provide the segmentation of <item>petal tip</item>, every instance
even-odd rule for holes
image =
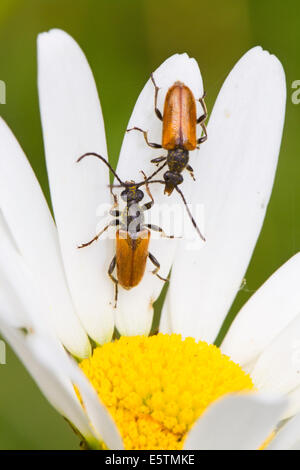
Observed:
[[[43,45],[52,45],[57,44],[60,48],[63,42],[64,43],[68,45],[72,44],[77,46],[78,47],[77,43],[73,37],[63,30],[58,28],[54,28],[40,33],[39,33],[37,37],[37,42],[38,48],[42,46]]]

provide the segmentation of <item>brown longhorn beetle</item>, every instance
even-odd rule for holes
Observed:
[[[144,223],[144,212],[153,206],[154,201],[148,185],[148,180],[143,171],[144,181],[137,183],[133,181],[122,181],[107,161],[100,155],[91,151],[81,156],[77,161],[78,162],[87,156],[95,156],[105,163],[116,178],[120,184],[116,185],[110,186],[112,195],[114,199],[114,204],[110,211],[110,215],[114,217],[95,237],[88,242],[82,244],[77,248],[83,248],[89,246],[95,241],[111,226],[120,226],[116,233],[116,253],[111,262],[108,271],[109,276],[115,284],[115,308],[117,304],[118,294],[118,284],[128,290],[138,285],[142,279],[144,274],[148,257],[156,268],[151,272],[163,281],[169,280],[162,277],[158,274],[160,265],[154,255],[148,251],[151,233],[150,230],[159,231],[163,237],[170,238],[175,237],[166,235],[162,228],[156,225]],[[126,202],[126,208],[122,211],[115,208],[118,206],[117,196],[111,190],[115,187],[125,188],[120,195],[122,200]],[[144,192],[139,188],[145,184],[146,191],[151,200],[145,204],[139,205],[144,196]],[[117,272],[117,277],[114,277],[113,272],[116,266]]]
[[[182,193],[178,187],[183,181],[182,173],[185,168],[190,172],[191,176],[195,180],[192,167],[189,164],[189,151],[196,149],[202,143],[206,141],[207,137],[207,133],[205,123],[207,116],[207,110],[204,99],[205,93],[199,100],[203,110],[203,113],[198,119],[196,113],[196,101],[192,92],[185,84],[177,80],[173,86],[169,88],[165,99],[163,116],[157,105],[157,101],[159,88],[156,84],[152,73],[151,79],[155,88],[154,103],[154,108],[156,115],[163,123],[162,134],[162,144],[153,143],[148,141],[148,132],[136,127],[127,130],[127,132],[134,130],[142,132],[147,145],[157,149],[162,148],[168,151],[167,155],[152,159],[151,162],[158,166],[161,162],[164,162],[152,176],[148,177],[148,181],[162,169],[167,165],[169,170],[163,174],[164,179],[163,183],[165,187],[164,193],[170,196],[174,189],[180,194],[187,208],[185,199]],[[199,123],[204,133],[203,136],[197,139],[196,134],[196,127]],[[193,224],[201,238],[205,240],[189,211]]]

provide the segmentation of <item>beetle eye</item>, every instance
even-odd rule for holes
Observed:
[[[138,202],[142,200],[144,196],[144,195],[143,191],[139,190],[137,190],[136,195],[136,201]]]
[[[122,200],[127,201],[127,198],[128,194],[127,190],[125,190],[121,192],[121,196]]]
[[[177,173],[174,173],[170,171],[169,171],[164,174],[164,178],[165,182],[171,184],[175,186],[181,183],[182,183],[183,179],[182,175]]]
[[[168,171],[168,173],[167,171],[164,175],[164,179],[167,183],[168,182],[172,179],[172,173]]]
[[[181,174],[177,174],[179,175],[176,175],[176,184],[179,184],[183,182],[183,178]]]

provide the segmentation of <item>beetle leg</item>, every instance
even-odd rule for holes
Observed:
[[[146,211],[152,208],[152,207],[154,203],[154,201],[151,201],[141,206],[142,211]]]
[[[204,136],[203,136],[198,139],[197,138],[197,143],[198,145],[201,144],[207,140],[207,132],[206,127],[204,123],[202,123],[201,126],[204,133]],[[197,147],[198,149],[201,147]]]
[[[111,209],[109,212],[109,214],[115,217],[120,217],[121,215],[121,211],[119,210],[115,210]]]
[[[113,198],[114,202],[113,206],[112,206],[111,210],[115,209],[118,205],[118,201],[117,196],[113,191],[113,187],[114,186],[110,185],[110,192]]]
[[[156,164],[156,166],[159,166],[159,163],[166,160],[168,158],[164,156],[160,156],[162,157],[158,157],[151,160],[151,164],[152,163]]]
[[[158,92],[160,88],[156,85],[156,83],[154,79],[153,73],[152,72],[150,77],[155,88],[154,104],[155,108],[155,112],[159,120],[163,121],[163,117],[159,109],[158,110],[157,104]]]
[[[194,176],[193,169],[190,165],[187,165],[186,168],[189,172],[194,181],[196,180]]]
[[[154,199],[151,192],[148,184],[148,180],[146,174],[141,170],[142,175],[143,173],[145,184],[145,188],[147,193],[151,200],[151,201],[141,206],[141,210],[144,211],[148,210],[152,207],[154,203]]]
[[[144,224],[143,227],[146,227],[150,229],[155,231],[160,232],[162,237],[167,238],[173,239],[176,238],[174,235],[167,235],[162,228],[156,225],[152,224]]]
[[[159,268],[160,270],[160,265],[159,263],[153,255],[149,252],[148,255],[149,258],[154,265],[155,267],[155,269],[151,272],[155,275],[160,279],[166,282],[169,280],[165,278],[164,278],[158,274]]]
[[[203,114],[197,119],[197,123],[200,124],[201,124],[206,120],[208,115],[207,110],[206,104],[204,100],[206,93],[204,92],[202,97],[198,100],[201,105],[203,112]]]
[[[109,267],[108,272],[108,274],[111,279],[115,285],[115,303],[114,308],[118,307],[117,306],[118,294],[118,281],[112,274],[115,268],[116,264],[116,255],[115,255],[112,260]]]
[[[205,121],[208,115],[207,110],[207,108],[204,99],[206,95],[206,93],[204,92],[202,97],[198,100],[201,105],[203,112],[203,114],[197,119],[197,123],[200,124],[204,121]]]
[[[97,233],[95,237],[88,242],[84,243],[83,243],[76,248],[80,248],[79,249],[86,247],[90,245],[95,241],[97,241],[100,236],[111,226],[115,226],[120,224],[120,220],[118,219],[114,219],[107,225],[98,233]]]
[[[198,101],[199,101],[201,105],[203,110],[203,114],[197,119],[197,123],[200,124],[201,127],[204,134],[204,136],[199,138],[197,141],[197,143],[198,145],[206,141],[207,139],[207,133],[206,126],[204,122],[207,118],[208,114],[207,112],[207,108],[204,100],[205,96],[205,91],[203,95]]]
[[[143,174],[145,183],[145,187],[147,194],[151,200],[148,204],[147,202],[144,206],[143,204],[142,208],[143,210],[147,210],[151,208],[152,207],[154,203],[154,199],[151,192],[148,184],[148,180],[146,175],[142,169],[141,172]]]
[[[161,144],[153,143],[149,142],[148,139],[148,131],[145,131],[137,127],[132,127],[134,128],[127,129],[126,132],[129,132],[133,130],[136,130],[143,133],[145,141],[146,141],[147,145],[151,147],[152,148],[157,148],[155,149],[162,148],[162,146]]]
[[[97,233],[95,237],[88,242],[82,244],[76,247],[79,249],[86,247],[90,245],[95,241],[108,229],[111,224],[110,222],[109,224],[102,229],[99,233]]]

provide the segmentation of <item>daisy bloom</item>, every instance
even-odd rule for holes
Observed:
[[[108,168],[93,157],[76,164],[77,157],[87,152],[96,152],[107,158],[104,124],[94,78],[84,55],[74,40],[63,31],[53,30],[38,37],[38,85],[45,151],[55,223],[32,170],[19,144],[4,122],[0,121],[0,328],[51,404],[67,419],[89,449],[218,449],[296,448],[299,436],[300,380],[299,370],[300,294],[298,283],[300,272],[300,255],[296,255],[275,272],[244,306],[218,349],[213,343],[241,284],[262,226],[274,180],[284,120],[286,92],[284,72],[279,60],[257,46],[243,56],[225,80],[210,116],[208,127],[208,141],[190,155],[196,178],[195,184],[187,174],[181,187],[190,205],[202,203],[205,213],[205,243],[193,250],[189,239],[151,239],[151,250],[160,262],[162,276],[166,277],[173,266],[167,296],[162,312],[159,334],[149,336],[153,318],[153,305],[164,284],[147,268],[141,284],[129,291],[120,288],[118,304],[114,309],[114,287],[106,272],[115,250],[114,239],[106,237],[79,251],[76,246],[94,237],[99,204],[111,205]],[[161,110],[166,91],[177,80],[184,82],[198,99],[203,95],[202,79],[196,61],[185,54],[174,54],[153,73],[159,89],[158,105]],[[140,169],[149,175],[154,171],[151,160],[163,153],[147,146],[140,132],[125,134],[117,170],[123,180],[141,181]],[[152,143],[161,141],[161,123],[154,114],[154,85],[149,79],[139,97],[128,125],[148,130]],[[160,184],[150,186],[157,207],[176,201],[182,208],[182,202],[176,193],[166,197]],[[115,328],[121,336],[116,339]]]

